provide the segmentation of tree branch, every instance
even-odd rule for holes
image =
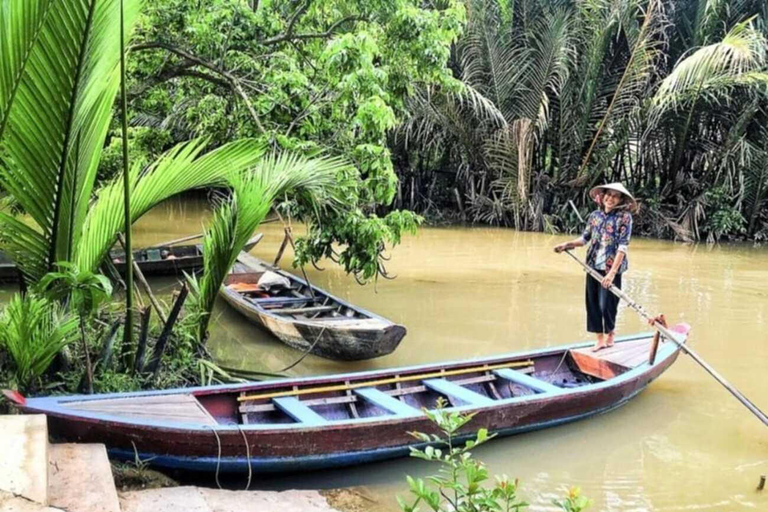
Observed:
[[[294,27],[300,16],[304,14],[308,8],[311,0],[305,0],[299,7],[295,12],[289,21],[288,26],[285,33],[281,35],[271,38],[261,43],[267,45],[272,44],[276,44],[285,40],[291,39],[293,35],[293,31]]]
[[[292,33],[292,27],[289,26],[290,31],[287,30],[286,33],[261,41],[260,44],[265,45],[272,45],[287,41],[304,40],[320,38],[330,38],[335,30],[345,23],[352,21],[365,21],[367,18],[363,16],[349,16],[337,21],[328,28],[325,32],[319,33],[295,34]]]
[[[180,48],[168,43],[157,41],[137,44],[129,48],[131,52],[158,49],[164,49],[197,65],[205,68],[217,75],[221,76],[235,93],[240,96],[247,108],[254,122],[262,134],[266,132],[248,96],[243,89],[238,78],[215,64],[195,55],[184,49]]]

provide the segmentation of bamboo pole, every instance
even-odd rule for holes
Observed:
[[[124,9],[123,0],[120,0],[120,63],[121,85],[122,133],[123,179],[124,192],[123,196],[124,208],[125,251],[126,265],[126,317],[124,331],[124,342],[127,346],[133,339],[133,263],[131,229],[130,192],[130,179],[128,153],[127,97],[126,92]]]
[[[133,260],[131,260],[132,267],[137,279],[147,294],[150,302],[158,314],[158,316],[163,323],[167,320],[167,316],[163,310],[161,305],[154,295],[149,284],[139,266],[137,262]],[[123,247],[127,255],[127,242],[123,240],[122,235],[118,235],[118,240]],[[127,274],[128,262],[126,259],[126,276]]]
[[[432,378],[466,374],[475,372],[506,368],[528,367],[534,364],[532,360],[513,362],[489,366],[485,365],[479,367],[465,368],[456,370],[432,372],[424,374],[410,375],[402,377],[398,376],[389,378],[370,381],[314,388],[297,389],[283,392],[267,393],[255,395],[249,395],[238,397],[238,401],[244,401],[260,399],[269,399],[287,396],[297,396],[309,394],[336,391],[344,391],[364,387],[376,386]]]
[[[723,377],[694,351],[690,347],[685,345],[685,339],[678,339],[679,334],[668,329],[657,320],[649,315],[642,306],[637,303],[616,286],[611,285],[609,291],[624,301],[634,310],[644,318],[666,338],[672,341],[686,354],[690,356],[761,421],[768,427],[768,416],[755,405]],[[599,281],[602,281],[603,276],[582,261],[568,250],[564,251],[572,258],[581,265],[590,276]]]

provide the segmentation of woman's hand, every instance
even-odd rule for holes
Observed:
[[[554,247],[554,252],[559,253],[569,249],[573,249],[574,247],[570,242],[566,242],[558,245]]]
[[[616,275],[616,271],[609,271],[603,279],[601,283],[604,288],[609,289],[612,285]]]

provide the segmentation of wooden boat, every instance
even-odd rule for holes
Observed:
[[[0,283],[12,283],[18,281],[18,271],[16,266],[11,259],[4,254],[0,252]]]
[[[255,324],[263,327],[289,346],[323,357],[340,360],[361,360],[382,356],[393,352],[407,332],[406,328],[342,300],[315,286],[310,286],[302,279],[276,268],[257,258],[242,252],[220,291],[220,295],[225,301]],[[257,285],[259,278],[269,270],[287,279],[291,288],[267,292]]]
[[[439,396],[448,400],[450,410],[476,414],[461,432],[467,437],[481,428],[504,435],[545,428],[603,413],[624,404],[672,365],[680,350],[673,342],[660,343],[653,362],[648,361],[652,336],[646,333],[618,339],[615,347],[593,353],[585,343],[444,364],[436,364],[317,377],[284,379],[244,384],[118,394],[43,397],[24,400],[20,395],[7,394],[26,413],[47,413],[51,433],[63,440],[105,444],[113,457],[135,461],[135,455],[157,466],[196,470],[238,472],[246,471],[279,472],[315,469],[362,463],[407,455],[410,447],[420,445],[408,432],[436,433],[423,409],[433,409]],[[688,326],[676,326],[680,339],[687,338]]]
[[[203,268],[204,262],[202,244],[168,246],[162,245],[134,251],[134,258],[142,272],[145,276],[180,275],[184,272],[189,272]],[[114,251],[109,254],[116,268],[122,275],[125,271],[125,253],[121,251]],[[258,234],[249,240],[244,249],[245,253],[255,247],[264,235]]]
[[[202,244],[172,246],[162,245],[134,251],[134,258],[142,272],[146,276],[181,275],[183,271],[190,272],[203,268],[203,261]],[[14,282],[18,280],[18,272],[14,263],[4,255],[0,254],[0,282]],[[122,275],[125,271],[125,251],[111,251],[110,256],[116,268]],[[263,235],[259,234],[249,240],[244,249],[246,252],[251,250],[261,239]]]

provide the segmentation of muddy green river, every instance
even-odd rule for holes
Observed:
[[[493,473],[520,478],[522,496],[537,510],[555,510],[550,501],[575,485],[594,500],[594,511],[768,510],[768,490],[756,492],[760,475],[768,473],[768,430],[688,357],[681,355],[673,367],[626,405],[610,413],[558,427],[492,441],[475,452]],[[443,361],[545,347],[589,338],[585,330],[584,273],[568,256],[552,253],[552,246],[571,237],[476,228],[425,228],[395,249],[387,269],[398,278],[362,287],[329,262],[323,272],[307,269],[312,282],[345,299],[406,326],[409,332],[395,353],[375,360],[349,364],[308,357],[289,374],[314,375]],[[663,312],[671,324],[682,320],[692,325],[691,344],[698,352],[761,408],[768,411],[768,248],[748,245],[691,246],[637,238],[632,241],[624,290],[650,312]],[[426,476],[437,468],[417,460],[402,459],[340,470],[257,479],[252,487],[270,489],[363,486],[373,512],[398,510],[394,494],[407,495],[406,475]],[[211,351],[223,365],[274,372],[292,363],[300,354],[275,341],[219,303],[212,334]],[[203,201],[170,201],[141,220],[135,232],[136,244],[148,244],[199,232],[207,214]],[[282,239],[282,225],[264,224],[265,239],[252,253],[265,259],[272,259]],[[619,309],[619,335],[649,330],[631,309]]]

